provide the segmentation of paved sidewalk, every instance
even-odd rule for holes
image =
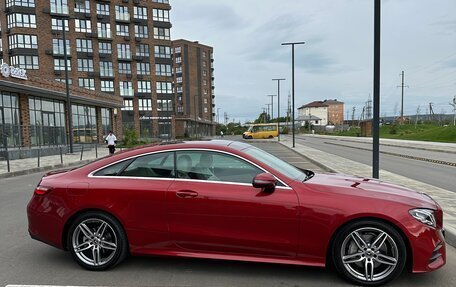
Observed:
[[[83,152],[81,161],[81,152],[70,154],[62,154],[63,164],[59,155],[48,156],[40,157],[39,167],[38,164],[38,158],[31,158],[12,160],[10,162],[10,173],[7,169],[7,161],[5,160],[0,161],[0,179],[3,178],[34,173],[37,172],[42,172],[54,169],[81,165],[102,157],[106,156],[110,153],[107,148],[99,147],[96,152],[94,148]]]
[[[383,170],[380,170],[380,179],[389,182],[401,185],[408,188],[421,192],[425,192],[435,199],[441,206],[444,211],[444,225],[447,232],[447,243],[456,247],[456,189],[454,192],[443,189]],[[327,169],[337,173],[372,178],[372,168],[370,166],[353,161],[331,154],[296,143],[294,150],[302,155],[315,162],[327,167]],[[290,148],[292,145],[291,137],[282,137],[280,143]]]
[[[435,151],[451,153],[456,153],[456,143],[429,142],[423,141],[402,140],[394,139],[384,139],[380,138],[380,145],[389,146],[401,147],[405,147],[415,149],[419,149],[431,151]],[[300,137],[317,137],[332,140],[349,142],[372,143],[372,137],[357,137],[339,136],[321,135],[299,134]]]

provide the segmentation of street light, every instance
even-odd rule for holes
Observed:
[[[278,141],[280,141],[280,82],[285,80],[287,79],[281,78],[277,79],[272,79],[273,81],[277,81],[278,87],[277,95],[278,97],[278,117],[277,115],[278,121],[277,119],[278,127]]]
[[[295,145],[295,92],[294,73],[294,61],[295,63],[294,57],[295,45],[301,45],[306,43],[304,42],[290,42],[288,43],[282,43],[282,45],[291,45],[292,47],[292,134],[293,144],[292,146],[294,149]]]
[[[266,96],[271,97],[271,121],[273,118],[273,98],[277,96],[278,95],[268,95]]]
[[[69,88],[68,64],[67,62],[68,58],[67,55],[66,34],[66,21],[64,21],[70,19],[68,18],[62,18],[62,25],[64,53],[65,76],[66,96],[67,103],[68,125],[68,131],[69,153],[72,154],[73,152],[73,130],[72,115],[71,102]]]

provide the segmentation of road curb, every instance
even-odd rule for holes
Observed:
[[[41,172],[45,172],[50,171],[56,169],[70,167],[74,167],[86,164],[96,159],[86,159],[88,160],[84,160],[70,163],[59,164],[47,166],[40,167],[23,170],[6,173],[0,174],[0,179],[10,178],[13,177],[31,174]]]

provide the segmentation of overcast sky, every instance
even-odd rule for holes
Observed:
[[[242,122],[257,118],[270,99],[265,95],[277,93],[277,85],[271,78],[286,78],[281,87],[281,114],[285,114],[288,94],[291,90],[291,47],[281,46],[282,41],[306,41],[304,46],[296,46],[295,101],[296,108],[313,100],[336,99],[345,103],[345,110],[349,112],[355,105],[357,118],[373,89],[373,22],[374,0],[235,0],[225,1],[203,0],[171,0],[172,38],[197,41],[214,47],[216,108],[221,108],[220,114],[227,112],[230,118]],[[405,70],[405,84],[409,86],[405,91],[405,114],[415,114],[419,104],[422,115],[426,113],[430,102],[434,103],[434,112],[449,112],[453,109],[448,103],[456,94],[456,0],[382,0],[381,115],[391,116],[400,112],[400,72]],[[277,115],[277,99],[275,99],[273,115]]]

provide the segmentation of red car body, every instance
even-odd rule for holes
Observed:
[[[128,238],[129,251],[133,255],[161,255],[296,264],[322,267],[326,265],[332,240],[337,232],[348,223],[361,218],[377,219],[393,225],[402,236],[407,246],[409,269],[415,273],[432,271],[444,265],[446,259],[442,223],[442,211],[438,204],[427,196],[401,187],[376,180],[349,177],[338,175],[317,174],[304,182],[292,179],[244,152],[245,144],[233,144],[227,141],[191,142],[147,147],[123,152],[76,169],[44,176],[38,186],[52,187],[51,191],[44,194],[35,191],[27,209],[30,235],[34,238],[62,249],[69,248],[66,236],[69,226],[76,216],[86,211],[100,211],[110,214],[120,222]],[[162,179],[152,178],[92,177],[93,172],[113,163],[143,154],[193,149],[220,152],[238,156],[260,167],[283,183],[272,192],[265,193],[249,184],[221,183],[171,178]],[[424,208],[436,210],[436,229],[414,219],[408,211],[414,208]],[[430,260],[437,246],[441,244],[438,259]],[[193,197],[190,191],[197,191],[198,195]]]

